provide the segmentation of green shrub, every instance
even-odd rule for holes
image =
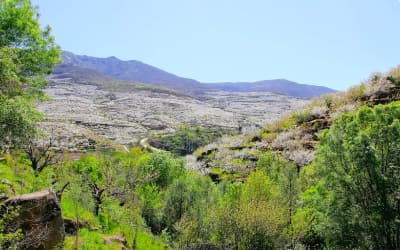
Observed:
[[[220,128],[210,128],[196,127],[180,126],[175,133],[171,134],[163,135],[155,137],[150,140],[150,144],[155,147],[163,149],[171,152],[178,156],[182,156],[193,153],[197,149],[210,143],[226,134],[232,135],[236,132],[224,130]]]

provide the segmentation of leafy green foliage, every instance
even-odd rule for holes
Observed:
[[[396,238],[398,215],[397,199],[399,180],[398,174],[400,135],[400,104],[394,104],[372,108],[364,107],[358,112],[345,115],[336,121],[331,129],[322,134],[316,162],[301,169],[300,173],[295,165],[281,158],[278,154],[268,151],[261,154],[257,163],[257,171],[251,172],[243,183],[230,183],[225,181],[215,184],[207,177],[185,170],[183,161],[164,151],[149,153],[136,148],[127,153],[98,153],[86,155],[77,160],[66,163],[55,169],[49,168],[36,177],[28,166],[29,162],[22,157],[15,159],[9,157],[3,165],[9,170],[1,172],[12,182],[22,177],[41,181],[41,186],[52,185],[57,188],[71,182],[62,198],[63,216],[79,221],[85,226],[77,235],[66,239],[66,247],[91,248],[98,244],[100,249],[118,249],[121,245],[117,241],[104,245],[104,240],[112,236],[123,237],[129,247],[140,249],[150,246],[160,250],[168,245],[176,249],[205,246],[216,249],[226,247],[237,249],[281,249],[286,247],[297,248],[331,248],[335,249],[358,248],[369,248],[397,249],[397,242],[388,240]],[[97,201],[92,189],[94,185],[104,190],[97,212],[93,208]],[[52,183],[41,178],[56,179]],[[8,190],[3,184],[2,189]],[[29,187],[20,191],[25,192]]]
[[[352,248],[359,247],[367,249],[396,249],[400,247],[398,239],[400,235],[398,219],[400,212],[399,207],[400,167],[400,106],[398,102],[387,105],[379,105],[373,108],[363,107],[357,112],[344,115],[338,119],[330,130],[323,133],[318,153],[318,163],[320,170],[321,180],[305,192],[303,198],[307,204],[305,209],[319,219],[318,224],[313,228],[321,237],[325,237],[327,244],[343,248]]]
[[[141,212],[142,216],[146,223],[154,234],[160,234],[162,230],[162,223],[161,219],[162,213],[162,203],[160,191],[157,185],[152,184],[148,184],[138,190],[141,198],[142,204]]]
[[[35,135],[36,131],[33,124],[38,121],[40,117],[33,107],[33,102],[40,92],[40,89],[46,85],[45,75],[51,73],[54,66],[60,59],[60,53],[59,49],[50,33],[49,26],[42,30],[38,21],[38,14],[31,4],[29,0],[5,0],[0,2],[0,139],[0,150],[7,150],[11,148],[19,147],[24,144]]]
[[[35,129],[34,123],[38,121],[41,117],[40,113],[33,109],[31,103],[27,100],[21,97],[17,97],[10,99],[0,95],[0,149],[5,149],[22,146],[28,142],[36,132],[36,127]]]
[[[285,208],[281,202],[278,186],[267,174],[262,171],[257,171],[250,174],[246,182],[242,185],[234,184],[230,184],[227,188],[224,196],[213,214],[214,222],[213,224],[216,231],[216,242],[221,246],[228,246],[233,249],[273,249],[281,244],[280,240],[285,224],[284,212]]]
[[[160,151],[162,152],[157,152],[150,155],[145,164],[141,168],[143,176],[149,183],[153,183],[163,188],[171,184],[175,178],[178,178],[182,173],[184,169],[183,161],[179,159],[174,159],[170,153]]]
[[[219,128],[209,128],[181,126],[179,127],[175,133],[171,134],[163,135],[153,138],[150,142],[152,146],[166,150],[172,152],[178,156],[182,156],[193,153],[196,149],[200,147],[208,144],[225,134],[233,135],[235,133],[232,131],[225,131]]]
[[[7,230],[7,225],[11,223],[18,215],[18,207],[10,208],[6,208],[2,202],[0,202],[0,207],[1,211],[0,218],[0,248],[3,249],[15,249],[18,247],[18,243],[22,237],[22,233],[20,229],[18,229],[15,231],[11,231],[11,232]]]
[[[52,71],[53,67],[60,59],[60,53],[59,49],[50,33],[50,27],[47,27],[42,30],[38,21],[39,15],[29,0],[5,0],[0,2],[0,54],[4,56],[0,63],[2,65],[1,86],[2,94],[9,93],[20,90],[25,84],[32,88],[42,88],[45,83],[44,76]]]

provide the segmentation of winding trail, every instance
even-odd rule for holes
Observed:
[[[157,148],[151,146],[148,142],[148,138],[145,138],[141,139],[139,143],[142,148],[150,151],[151,152],[160,152],[161,150]]]

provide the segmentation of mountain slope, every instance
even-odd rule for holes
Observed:
[[[193,92],[201,90],[206,90],[208,87],[196,81],[191,79],[182,78],[147,64],[135,60],[125,61],[120,60],[116,57],[100,58],[76,55],[70,52],[66,52],[64,51],[62,55],[64,60],[64,65],[72,65],[94,70],[104,75],[117,79],[138,82],[147,83],[182,91],[183,92]]]
[[[227,178],[232,178],[232,174],[239,174],[239,180],[256,168],[257,161],[262,158],[264,153],[269,152],[295,164],[298,170],[312,162],[320,138],[319,133],[331,126],[335,119],[348,112],[357,111],[362,105],[373,106],[380,104],[387,104],[396,101],[400,101],[400,66],[384,74],[375,74],[370,79],[358,86],[354,86],[347,91],[323,96],[312,100],[304,110],[291,112],[283,116],[278,120],[265,126],[260,132],[252,135],[240,135],[233,137],[226,137],[197,150],[194,155],[187,158],[191,168],[198,169],[204,173],[209,173],[214,179]]]
[[[226,91],[239,92],[271,92],[283,94],[293,96],[299,97],[310,98],[323,95],[324,94],[336,92],[329,88],[321,86],[309,85],[305,84],[301,84],[291,81],[284,79],[275,79],[273,80],[267,80],[250,83],[245,82],[241,83],[220,83],[212,84],[212,87]]]
[[[86,56],[76,55],[70,52],[63,51],[64,64],[58,67],[56,70],[65,65],[71,65],[94,70],[102,74],[116,79],[153,84],[164,87],[174,89],[178,91],[194,95],[203,94],[208,91],[216,91],[220,90],[232,92],[271,92],[298,97],[309,98],[336,91],[325,87],[302,84],[282,79],[260,81],[256,82],[226,83],[202,83],[192,79],[184,78],[180,77],[157,68],[135,60],[125,61],[119,59],[115,57],[101,58]]]
[[[208,91],[203,93],[201,100],[181,91],[155,85],[115,79],[101,74],[94,70],[70,64],[64,64],[58,66],[51,77],[46,93],[51,97],[50,101],[40,103],[37,108],[46,114],[46,120],[40,124],[41,129],[49,134],[56,134],[57,147],[61,150],[77,151],[84,150],[92,150],[94,144],[98,148],[109,145],[133,145],[153,133],[167,133],[173,131],[179,126],[185,125],[229,129],[260,127],[267,123],[275,120],[283,113],[303,105],[309,100],[266,92],[262,93],[244,92]]]

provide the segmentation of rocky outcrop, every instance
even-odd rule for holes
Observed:
[[[17,211],[17,215],[6,224],[6,232],[13,232],[17,230],[22,230],[22,237],[18,244],[18,249],[47,250],[53,249],[63,243],[65,233],[64,228],[64,224],[61,212],[61,208],[54,192],[47,190],[13,197],[5,201],[4,211],[15,210]]]

